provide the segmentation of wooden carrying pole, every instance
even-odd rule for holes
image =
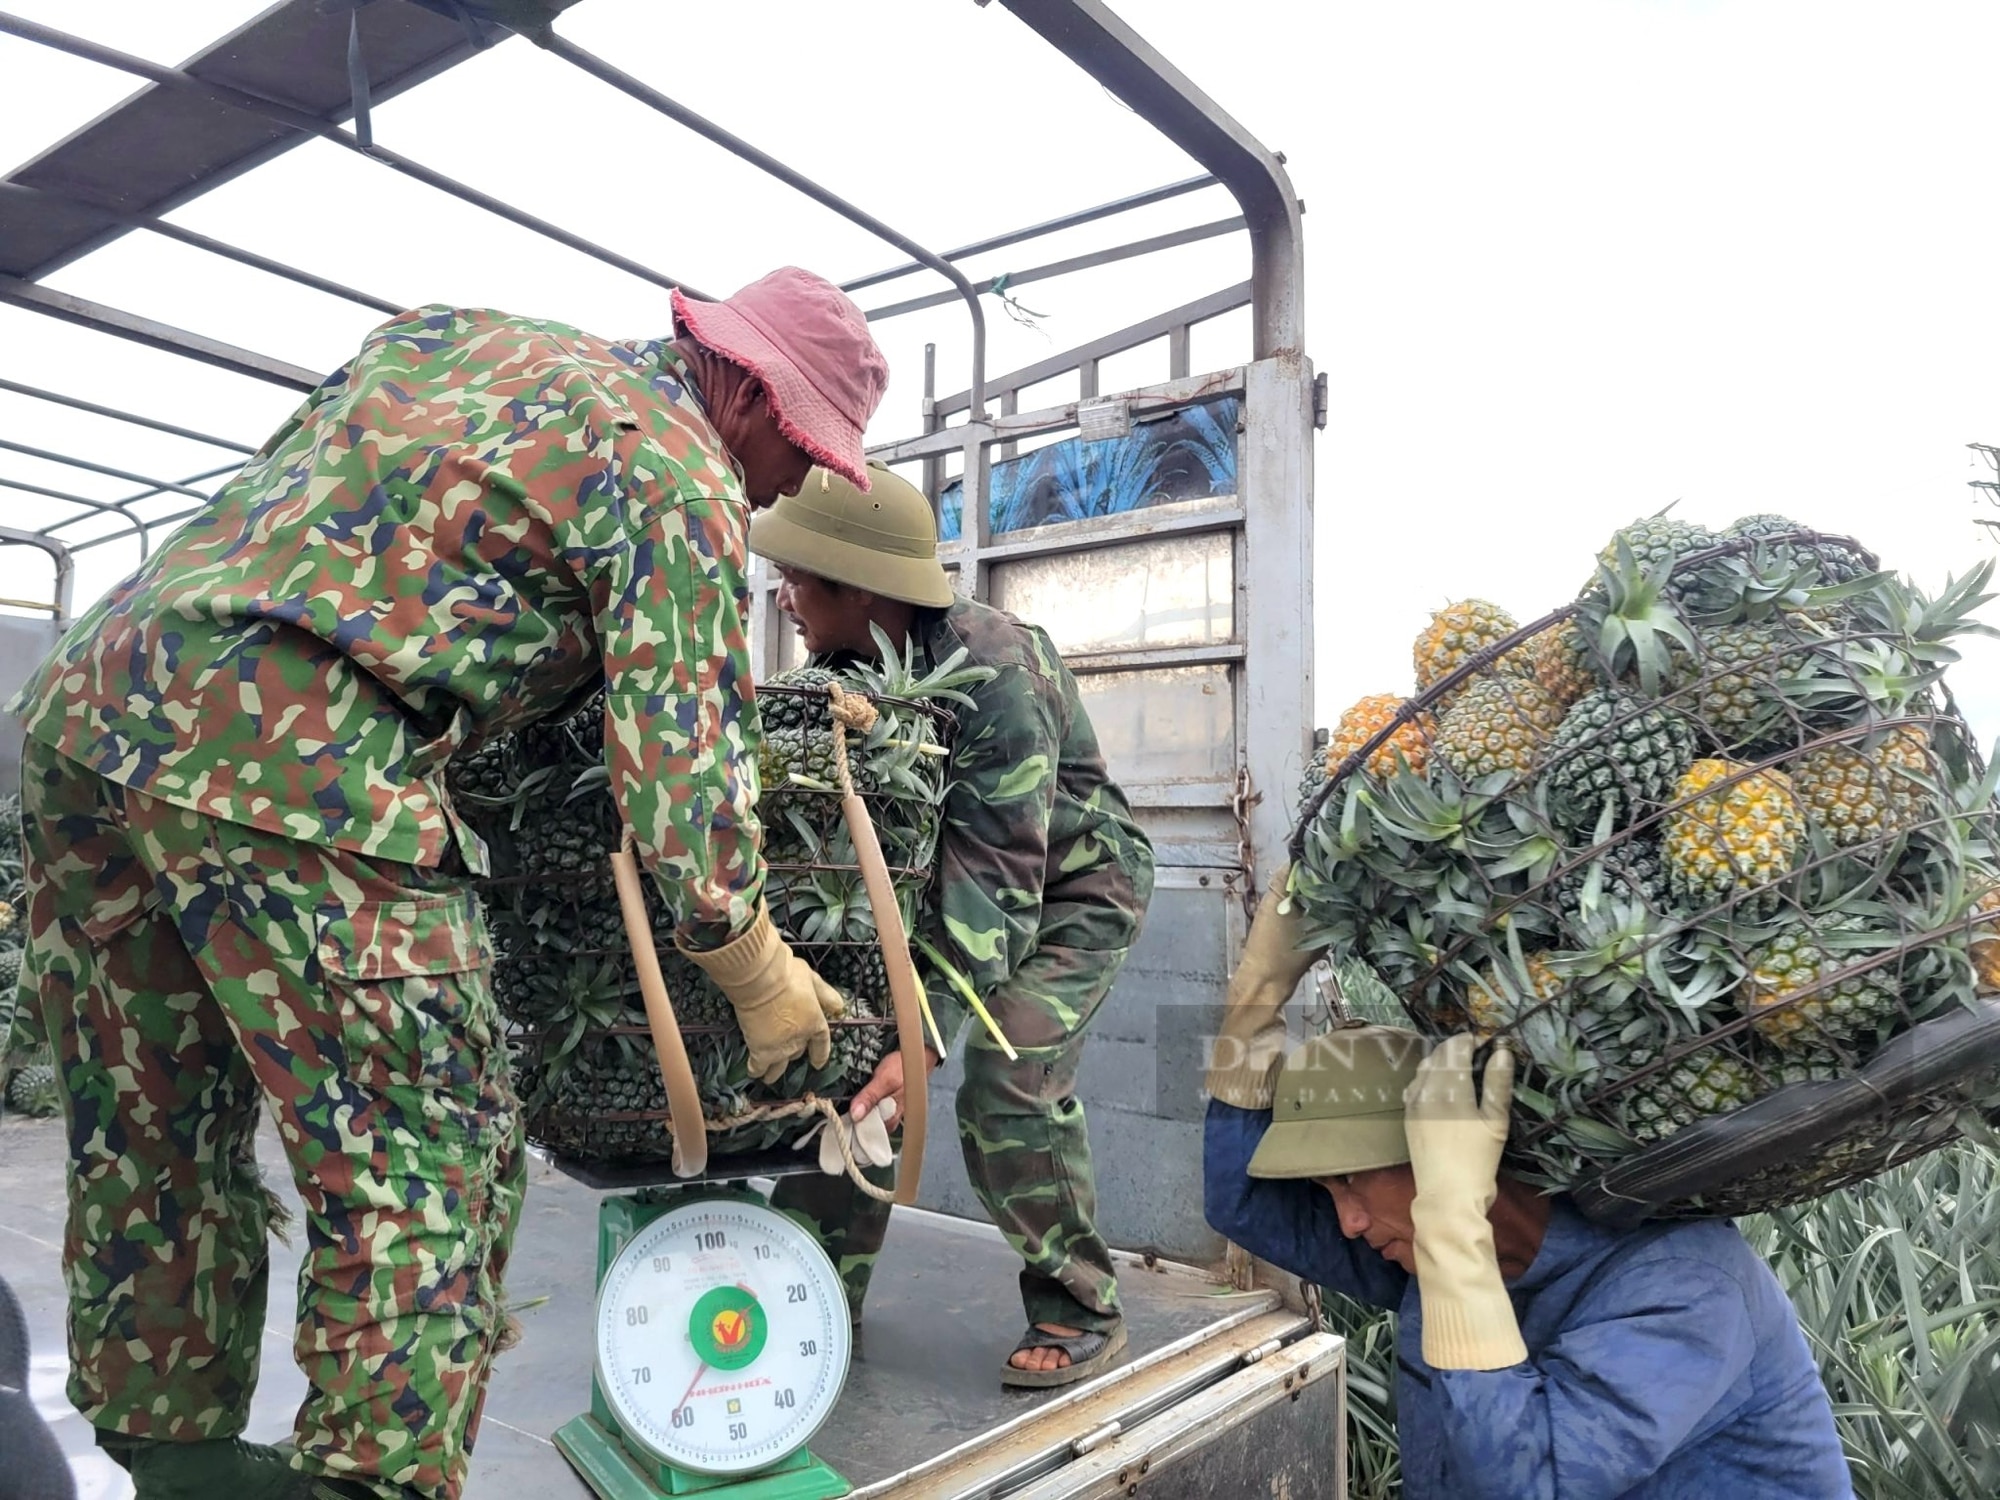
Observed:
[[[836,775],[842,796],[841,807],[861,871],[888,977],[904,1071],[903,1142],[894,1202],[914,1205],[920,1185],[927,1130],[929,1071],[925,1061],[921,998],[901,911],[870,813],[853,784],[846,737],[849,730],[866,735],[877,722],[876,706],[862,694],[845,692],[838,682],[828,683]]]
[[[707,1130],[692,1069],[661,970],[645,905],[638,862],[628,847],[609,856],[628,938],[667,1097],[673,1143],[672,1168],[677,1177],[688,1178],[701,1175],[706,1170],[708,1153]]]
[[[872,820],[863,801],[843,775],[842,810],[860,866],[886,968],[904,1068],[903,1140],[895,1196],[897,1204],[914,1205],[920,1184],[927,1129],[929,1071],[926,1060],[918,986],[905,925]]]

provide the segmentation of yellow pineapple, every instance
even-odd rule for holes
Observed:
[[[1326,772],[1330,775],[1393,721],[1408,701],[1391,694],[1374,694],[1359,699],[1341,715],[1326,750]],[[1414,773],[1421,774],[1428,763],[1433,725],[1428,715],[1419,715],[1397,727],[1393,733],[1367,757],[1363,768],[1367,774],[1382,780],[1394,775],[1403,762]]]
[[[1497,965],[1475,982],[1467,994],[1465,1010],[1473,1030],[1483,1039],[1489,1038],[1517,1022],[1524,1013],[1555,998],[1564,988],[1564,983],[1543,954],[1537,953],[1526,956],[1525,973],[1512,975],[1512,993],[1497,971]]]
[[[1977,988],[1980,992],[1989,993],[2000,992],[2000,882],[1989,882],[1973,904],[1972,913],[1981,916],[1992,915],[1989,919],[1973,927],[1970,948]]]
[[[1534,679],[1564,708],[1602,686],[1575,620],[1561,620],[1539,632],[1529,640],[1525,649]]]
[[[1531,678],[1501,675],[1476,679],[1458,695],[1438,724],[1436,750],[1461,779],[1469,783],[1502,770],[1524,775],[1540,762],[1563,715],[1563,708]]]
[[[1855,918],[1832,918],[1815,923],[1791,922],[1751,954],[1752,969],[1743,986],[1744,1006],[1759,1033],[1780,1047],[1815,1046],[1829,1039],[1845,1039],[1870,1034],[1898,1014],[1891,972],[1882,967],[1854,971],[1866,954],[1850,949],[1836,949],[1825,940],[1825,933],[1860,931],[1862,924]],[[1822,986],[1801,998],[1800,993],[1815,984]]]
[[[1836,845],[1844,847],[1873,842],[1911,829],[1923,821],[1933,799],[1922,781],[1931,775],[1927,735],[1920,727],[1903,725],[1890,730],[1880,742],[1870,747],[1845,742],[1826,745],[1799,758],[1790,771],[1801,805]]]
[[[1431,621],[1413,645],[1413,663],[1419,693],[1426,691],[1463,665],[1472,656],[1512,634],[1519,626],[1506,610],[1485,600],[1471,599],[1452,603],[1434,614]],[[1530,669],[1523,651],[1511,652],[1497,664],[1498,669],[1513,674],[1524,674]],[[1441,713],[1465,691],[1464,683],[1435,704]]]
[[[1805,820],[1790,779],[1777,770],[1749,771],[1739,763],[1718,758],[1697,760],[1674,786],[1675,808],[1664,817],[1662,845],[1673,899],[1688,911],[1703,911],[1738,893],[1774,883],[1795,866],[1804,842]],[[1774,887],[1739,903],[1738,912],[1753,919],[1776,910],[1778,892]]]

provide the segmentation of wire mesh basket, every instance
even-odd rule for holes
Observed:
[[[1719,535],[1655,517],[1617,533],[1578,599],[1524,628],[1480,600],[1442,610],[1416,646],[1420,692],[1410,700],[1363,699],[1332,737],[1324,779],[1308,787],[1293,840],[1293,895],[1319,940],[1368,963],[1422,1032],[1509,1038],[1520,1060],[1509,1166],[1607,1221],[1738,1214],[1804,1201],[1954,1139],[1962,1115],[2000,1091],[2000,915],[2000,841],[1992,778],[1943,680],[1954,637],[1986,629],[1972,620],[1989,567],[1928,600],[1886,573],[1857,542],[1758,517]]]
[[[487,843],[493,875],[478,882],[496,944],[495,983],[530,1139],[576,1161],[628,1165],[671,1161],[673,1144],[666,1095],[608,860],[624,835],[603,768],[602,697],[556,723],[534,726],[486,747],[453,777],[453,804]],[[714,1155],[737,1155],[775,1147],[820,1116],[787,1105],[810,1096],[844,1107],[897,1042],[886,971],[836,786],[814,774],[831,727],[822,673],[807,686],[776,679],[757,690],[762,715],[786,727],[765,737],[758,811],[765,830],[766,900],[775,924],[799,956],[844,994],[848,1014],[830,1023],[834,1052],[822,1068],[801,1056],[774,1085],[749,1078],[746,1047],[727,996],[673,945],[677,917],[654,882],[644,882],[644,900],[665,981],[693,1067]],[[906,924],[914,930],[931,888],[947,760],[957,720],[941,703],[873,694],[878,726],[848,740],[857,789],[876,827]]]

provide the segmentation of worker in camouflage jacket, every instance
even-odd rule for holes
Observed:
[[[936,521],[923,494],[877,464],[867,493],[824,471],[752,522],[750,547],[780,569],[779,600],[816,662],[877,653],[873,630],[914,645],[919,663],[935,667],[963,646],[970,666],[992,671],[958,715],[938,868],[939,946],[961,970],[1019,1056],[1011,1062],[982,1025],[969,1028],[957,1114],[964,1161],[981,1202],[1025,1262],[1021,1285],[1029,1327],[1000,1374],[1008,1385],[1053,1386],[1095,1374],[1115,1358],[1126,1342],[1110,1253],[1097,1227],[1088,1134],[1075,1083],[1086,1030],[1135,941],[1154,884],[1151,848],[1106,768],[1075,682],[1044,631],[954,593],[936,555]],[[841,1270],[856,1319],[887,1228],[890,1206],[863,1195],[844,1177],[784,1178],[773,1201],[815,1226]],[[857,1121],[891,1098],[899,1118],[904,1061],[892,1051],[850,1107]],[[947,1047],[968,1013],[948,984],[926,986]]]
[[[28,724],[23,770],[29,974],[57,1043],[73,1163],[66,1244],[74,1402],[146,1496],[458,1496],[491,1358],[506,1326],[500,1287],[524,1183],[524,1155],[489,978],[492,953],[469,886],[486,856],[449,804],[443,771],[455,754],[607,690],[606,759],[635,844],[682,918],[680,938],[734,1002],[760,1072],[827,1051],[839,998],[777,937],[763,906],[743,588],[749,511],[797,488],[815,462],[865,480],[860,436],[886,385],[886,367],[853,303],[821,279],[788,267],[715,304],[673,297],[678,339],[625,344],[490,311],[425,308],[386,322],[164,547],[76,623],[11,706]],[[272,1113],[308,1216],[295,1355],[309,1382],[291,1451],[242,1443],[265,1321],[267,1206],[251,1147],[261,1107]]]

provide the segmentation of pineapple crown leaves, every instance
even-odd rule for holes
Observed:
[[[1641,566],[1623,534],[1615,540],[1613,560],[1598,566],[1595,588],[1587,590],[1577,605],[1579,623],[1614,676],[1636,671],[1646,697],[1657,697],[1668,673],[1673,645],[1690,652],[1696,650],[1694,637],[1667,593],[1676,560],[1666,557],[1648,569]]]
[[[871,622],[870,629],[879,656],[875,662],[859,661],[847,670],[864,691],[876,696],[921,701],[943,699],[969,708],[977,705],[965,689],[983,684],[996,676],[995,669],[982,666],[964,667],[970,651],[962,645],[920,677],[915,670],[919,647],[908,639],[900,651],[881,627]]]

